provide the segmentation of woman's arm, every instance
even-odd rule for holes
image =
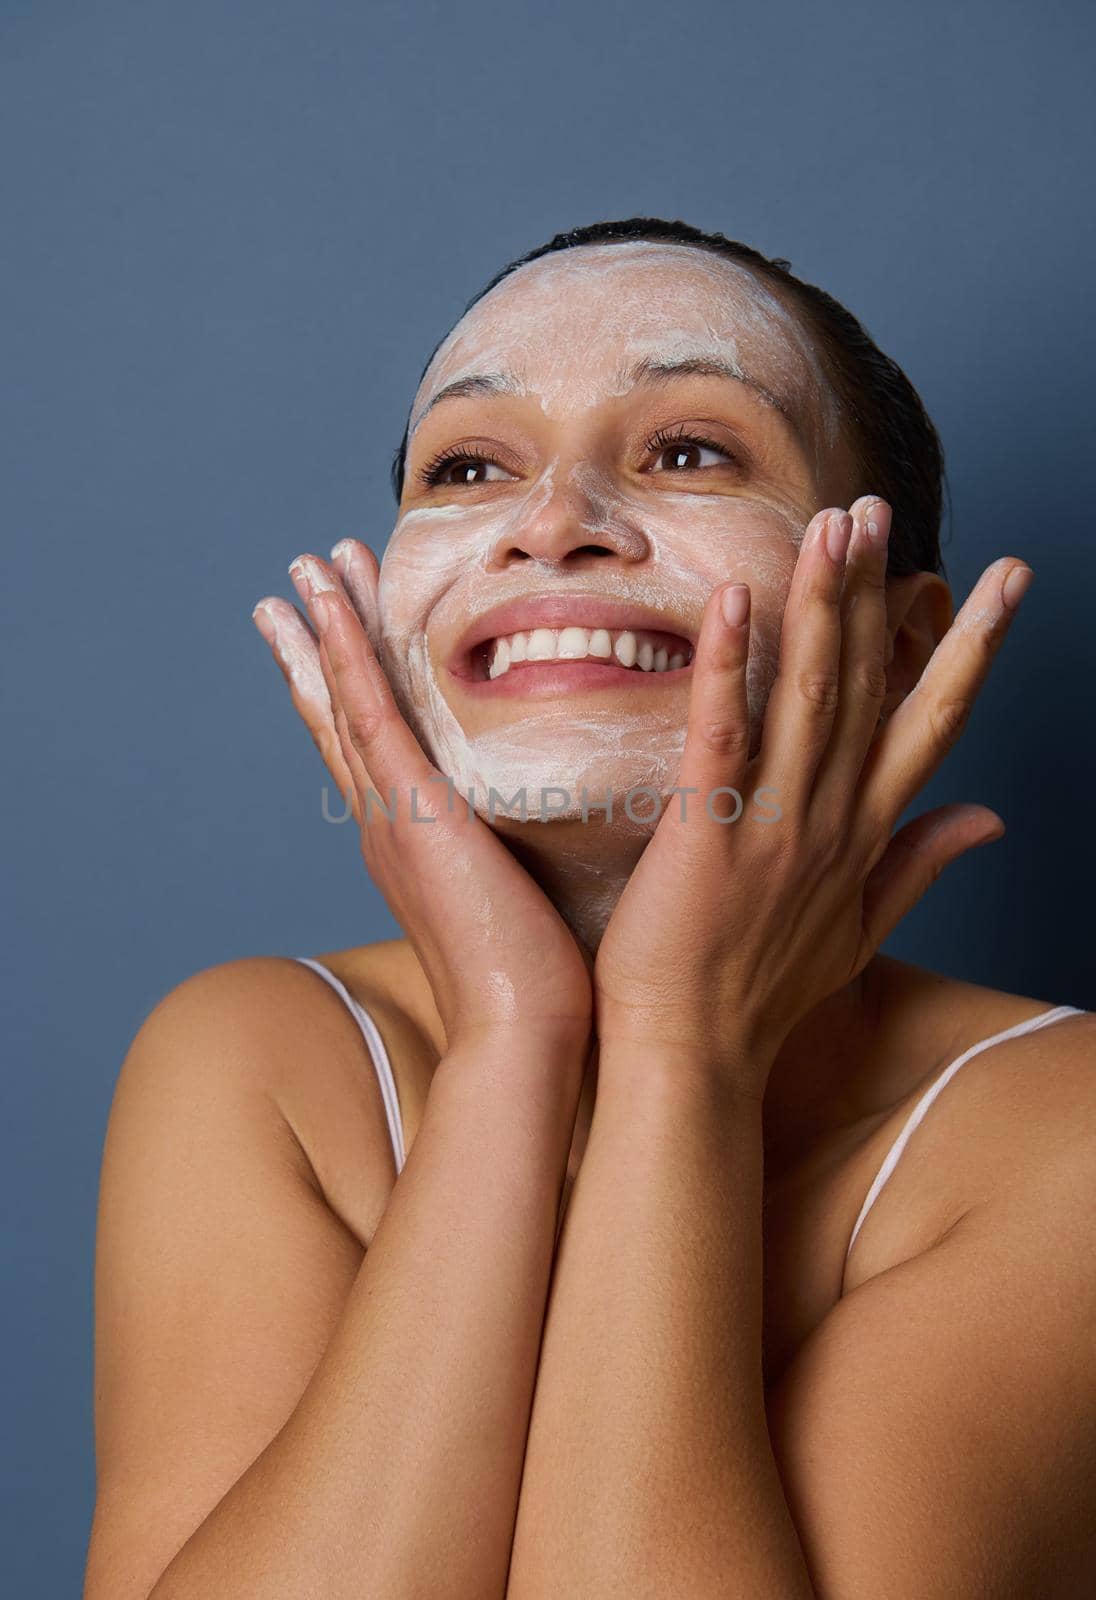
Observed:
[[[878,1276],[843,1298],[802,1347],[766,1402],[761,1373],[760,1106],[726,1091],[712,1065],[648,1051],[604,1052],[590,1137],[564,1222],[546,1322],[508,1591],[509,1599],[659,1600],[670,1594],[696,1600],[950,1600],[959,1595],[1031,1600],[1080,1600],[1091,1593],[1096,1560],[1096,1250],[1096,1108],[1093,1019],[1084,1019],[1066,1040],[1050,1031],[1023,1075],[1046,1085],[987,1113],[979,1101],[970,1133],[1016,1149],[1007,1184],[969,1210],[934,1247]]]
[[[327,564],[307,554],[290,567],[316,632],[286,602],[270,596],[255,615],[289,684],[293,701],[359,824],[363,859],[418,956],[435,1000],[446,1044],[412,1150],[334,1331],[291,1416],[191,1535],[151,1591],[157,1600],[193,1597],[412,1596],[489,1600],[503,1591],[561,1191],[591,1031],[591,988],[587,963],[554,906],[425,755],[400,713],[355,604]],[[344,572],[369,615],[374,611],[377,559],[358,543]],[[278,1218],[281,1192],[269,1176],[241,1193],[253,1216]],[[155,1249],[132,1257],[134,1302],[148,1295],[164,1263]],[[279,1360],[296,1371],[299,1350],[277,1325],[276,1307],[256,1296]],[[215,1247],[209,1300],[240,1302],[242,1288]],[[187,1310],[180,1294],[161,1296],[160,1322],[142,1329],[139,1356],[146,1362],[166,1320]],[[175,1079],[183,1083],[199,1046],[189,1026],[170,1045]],[[154,1174],[139,1159],[127,1183],[129,1204],[149,1203]],[[183,1244],[192,1251],[190,1278],[209,1243],[192,1221]],[[202,1325],[210,1363],[227,1388],[228,1370]],[[154,1137],[172,1140],[173,1125],[152,1113]],[[188,1442],[204,1448],[198,1417]]]
[[[588,1600],[686,1595],[695,1600],[731,1595],[791,1600],[814,1596],[767,1434],[761,1367],[761,1114],[758,1102],[735,1095],[707,1063],[609,1045],[602,1050],[590,1138],[563,1223],[539,1369],[508,1594],[514,1600],[581,1593]]]
[[[1006,1296],[1011,1260],[1024,1272],[1041,1254],[1017,1232],[1031,1199],[960,1226],[941,1249],[854,1294],[790,1370],[776,1398],[781,1464],[797,1495],[794,1520],[770,1439],[762,1376],[762,1100],[781,1039],[825,997],[857,976],[893,926],[956,855],[1000,831],[1000,819],[978,807],[945,807],[891,836],[891,828],[958,734],[1016,604],[1004,561],[987,571],[907,701],[879,734],[884,687],[886,506],[867,498],[849,516],[821,513],[804,539],[783,624],[780,663],[757,760],[751,762],[746,682],[748,612],[711,597],[698,644],[680,786],[701,799],[690,815],[668,810],[611,918],[594,969],[601,1061],[592,1131],[564,1225],[548,1310],[509,1580],[509,1600],[578,1592],[586,1596],[795,1597],[975,1593],[1035,1594],[1028,1558],[1055,1522],[1029,1495],[1020,1514],[1032,1518],[1000,1559],[986,1559],[995,1517],[1021,1506],[1023,1433],[1052,1444],[1046,1465],[1075,1504],[1094,1430],[1090,1382],[1077,1426],[1067,1426],[1070,1386],[1083,1371],[1080,1317],[1056,1311],[1063,1279],[1046,1265],[1031,1284],[1047,1297],[1052,1371],[1044,1383],[1010,1388],[1003,1425],[989,1426],[985,1406],[1010,1341],[1022,1338],[1017,1295]],[[942,1554],[931,1550],[933,1454],[950,1417],[978,1439],[1005,1443],[953,1480],[954,1510],[941,1520]],[[759,784],[780,795],[780,831],[725,826],[700,802],[727,786],[755,793]],[[933,1351],[910,1395],[885,1382],[886,1340],[909,1318],[919,1321]],[[1002,1306],[1005,1335],[980,1359],[969,1329],[987,1293]],[[1080,1265],[1079,1230],[1073,1229],[1066,1276]],[[1093,1282],[1090,1268],[1077,1277],[1087,1306]],[[853,1510],[835,1486],[844,1473]],[[898,1460],[885,1453],[892,1426]],[[1019,1353],[1012,1377],[1031,1368]]]
[[[253,962],[198,974],[161,1003],[139,1034],[123,1068],[105,1148],[96,1284],[99,1489],[85,1600],[222,1600],[421,1595],[479,1600],[503,1594],[562,1183],[582,1062],[548,1040],[499,1034],[460,1044],[440,1062],[410,1155],[364,1257],[313,1186],[267,1089],[290,1064],[331,1049],[332,1040],[305,1035],[292,977],[258,986]]]
[[[188,1540],[151,1591],[151,1600],[233,1599],[298,1600],[307,1593],[356,1600],[364,1594],[482,1600],[504,1592],[560,1195],[579,1081],[575,1064],[531,1037],[499,1035],[463,1045],[441,1060],[416,1140],[322,1358],[287,1423]]]

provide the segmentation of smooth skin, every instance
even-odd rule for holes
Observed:
[[[832,509],[815,516],[805,539],[786,606],[778,677],[767,707],[760,752],[750,761],[746,669],[749,639],[748,586],[731,584],[715,590],[702,624],[679,787],[696,795],[668,809],[621,897],[598,950],[595,972],[598,1034],[602,1044],[660,1045],[722,1066],[735,1091],[762,1100],[771,1062],[796,1023],[829,995],[855,979],[894,927],[950,862],[968,849],[1003,835],[1004,822],[985,806],[944,806],[894,832],[896,822],[955,742],[1032,572],[1006,557],[985,572],[912,693],[885,726],[879,723],[887,688],[885,664],[888,505],[869,498],[856,504],[856,542],[853,515]],[[715,819],[703,799],[723,787],[748,795],[764,790],[779,797],[781,816],[772,827],[736,827]],[[742,616],[728,623],[722,602],[738,600]],[[966,623],[983,613],[994,621],[966,629]]]
[[[1027,1294],[1065,1290],[1071,1271],[1048,1257],[1020,1291],[1012,1252],[1023,1217],[1022,1274],[1032,1270],[1030,1194],[971,1211],[942,1247],[851,1296],[791,1366],[767,1409],[762,1382],[762,1101],[768,1072],[784,1037],[823,997],[856,978],[885,937],[951,860],[1002,832],[1001,820],[981,806],[940,807],[893,834],[894,824],[957,739],[1031,573],[1007,558],[985,572],[912,694],[881,729],[887,507],[860,505],[842,587],[853,519],[831,510],[814,519],[793,578],[778,679],[758,756],[749,762],[745,675],[749,618],[728,624],[715,594],[705,614],[680,785],[698,790],[776,788],[784,805],[783,830],[719,826],[699,807],[691,821],[670,809],[613,914],[594,967],[601,1064],[592,1133],[564,1224],[539,1369],[508,1594],[837,1596],[1067,1593],[1029,1565],[1048,1507],[1029,1504],[1023,1531],[1003,1527],[1007,1510],[1029,1493],[1033,1447],[1045,1473],[1089,1498],[1081,1463],[1092,1464],[1092,1406],[1077,1420],[1069,1384],[1091,1390],[1092,1262],[1070,1261],[1085,1291],[1034,1361],[1026,1350]],[[1090,1201],[1095,1187],[1079,1140],[1071,1168]],[[1011,1353],[1016,1372],[1003,1395],[997,1388]],[[1080,1585],[1084,1550],[1077,1542],[1072,1573]],[[998,1319],[987,1329],[987,1297]]]
[[[984,806],[945,807],[892,836],[894,823],[956,741],[1007,628],[1028,570],[1006,557],[985,571],[915,689],[883,723],[886,505],[872,497],[813,518],[796,565],[760,753],[749,761],[743,681],[749,622],[729,623],[720,608],[736,585],[717,586],[703,614],[680,785],[780,791],[781,825],[748,831],[669,806],[612,916],[592,969],[547,900],[482,821],[439,797],[436,827],[408,823],[411,786],[421,815],[434,771],[400,717],[357,614],[333,569],[311,556],[299,568],[334,716],[309,728],[360,823],[369,787],[405,803],[361,826],[364,859],[412,944],[437,1001],[444,1046],[408,1161],[360,1264],[329,1224],[299,1151],[269,1135],[272,1079],[251,1067],[217,1070],[227,1049],[253,1060],[257,1041],[226,1039],[216,971],[183,985],[131,1050],[104,1174],[104,1332],[117,1316],[121,1262],[142,1272],[145,1337],[129,1323],[127,1354],[158,1374],[168,1423],[165,1469],[155,1473],[140,1406],[108,1420],[125,1389],[120,1346],[105,1338],[100,1524],[85,1600],[206,1596],[665,1596],[1071,1596],[1088,1592],[1096,1404],[1090,1349],[1096,1297],[1092,1250],[1094,1102],[1014,1170],[1012,1185],[968,1206],[936,1243],[843,1296],[767,1394],[762,1379],[762,1098],[780,1044],[813,1008],[864,970],[882,940],[950,862],[1003,829]],[[146,1194],[174,1181],[191,1208],[160,1242],[180,1265],[165,1276],[121,1204],[143,1131],[152,1167],[169,1105],[194,1131],[166,1176],[145,1173]],[[582,1164],[555,1241],[575,1110],[595,1041],[598,1095]],[[152,1340],[188,1278],[196,1285],[195,1312],[160,1369]],[[216,1299],[198,1288],[212,1230],[231,1216],[238,1230],[234,1279],[215,1255]],[[277,1372],[295,1328],[304,1393]],[[289,1017],[293,996],[267,1024],[271,1049]],[[170,1427],[179,1390],[190,1407],[187,1429]],[[328,1260],[319,1310],[311,1264]],[[227,1434],[214,1423],[227,1404],[241,1411]]]

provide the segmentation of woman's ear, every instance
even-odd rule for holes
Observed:
[[[887,692],[881,715],[883,720],[888,718],[917,682],[940,640],[950,627],[954,612],[950,587],[939,574],[923,571],[886,580],[887,625]]]

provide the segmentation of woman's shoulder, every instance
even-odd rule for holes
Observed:
[[[858,1154],[851,1191],[858,1205],[871,1177],[884,1170],[883,1163],[900,1155],[872,1213],[854,1282],[932,1245],[965,1211],[1029,1184],[1033,1193],[1066,1181],[1076,1162],[1096,1164],[1096,1014],[1055,996],[1040,998],[958,980],[904,963],[892,963],[895,1004],[910,1011],[909,1030],[896,1033],[896,1042],[914,1045],[910,1058],[916,1061],[904,1093]]]
[[[887,959],[886,1002],[897,1014],[901,1031],[903,1015],[908,1019],[911,1036],[925,1035],[925,1047],[918,1052],[923,1069],[916,1077],[910,1092],[913,1100],[962,1058],[974,1059],[985,1049],[993,1052],[986,1058],[1003,1077],[1019,1071],[1020,1063],[1039,1061],[1059,1063],[1064,1073],[1080,1072],[1080,1086],[1088,1088],[1096,1038],[1096,1013],[1062,996],[1040,998],[959,979],[908,963]],[[972,1083],[978,1074],[969,1074],[966,1081]]]
[[[891,1121],[891,1132],[904,1131],[907,1121],[946,1094],[947,1116],[925,1115],[925,1126],[955,1128],[968,1143],[973,1161],[980,1149],[992,1149],[995,1159],[1038,1154],[1041,1134],[1053,1145],[1060,1129],[1079,1113],[1096,1115],[1096,1014],[1063,997],[1020,994],[958,979],[905,963],[889,962],[888,989],[899,1012],[907,1011],[911,1040],[925,1040],[924,1048],[909,1051],[911,1060],[920,1061]]]
[[[973,1146],[988,1151],[993,1145],[1010,1173],[1055,1161],[1072,1132],[1096,1134],[1096,1013],[1055,996],[1039,998],[971,985],[964,1025],[949,1048],[941,1071],[928,1087],[943,1079],[948,1096],[956,1089],[955,1115],[965,1117]],[[984,1137],[978,1141],[973,1137],[979,1129]]]
[[[322,965],[338,979],[356,1001],[370,1011],[379,1010],[399,1025],[416,1030],[424,1040],[436,1043],[440,1054],[443,1040],[430,986],[411,945],[407,939],[392,939],[313,954],[309,957]]]
[[[175,1049],[208,1059],[214,1047],[223,1070],[251,1080],[260,1094],[275,1106],[302,1151],[324,1199],[365,1246],[372,1236],[396,1175],[379,1061],[344,995],[297,956],[304,953],[239,956],[193,972],[164,996],[143,1025],[176,1039]],[[428,1006],[429,988],[407,941],[385,941],[308,955],[323,967],[368,1016],[381,1039],[407,1147],[420,1120],[437,1056]]]
[[[444,1040],[428,983],[407,940],[392,940],[311,954],[253,955],[235,957],[192,972],[164,994],[147,1018],[162,1026],[169,1020],[184,1022],[187,1013],[207,1015],[214,1010],[221,1019],[245,1027],[250,1023],[263,1031],[288,1029],[290,1034],[313,1028],[318,1015],[337,1016],[349,1010],[339,990],[343,990],[374,1020],[383,1036],[391,1031],[423,1053],[440,1054]],[[316,963],[338,982],[334,985],[320,981],[307,963]]]

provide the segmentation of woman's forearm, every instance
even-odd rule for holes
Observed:
[[[762,1382],[761,1111],[759,1103],[735,1095],[707,1068],[607,1044],[602,1046],[596,1106],[587,1148],[563,1224],[548,1308],[519,1505],[508,1600],[579,1594],[587,1600],[688,1594],[694,1600],[734,1594],[795,1600],[813,1593],[769,1443]]]
[[[496,1036],[458,1046],[439,1063],[416,1139],[331,1339],[290,1419],[174,1557],[149,1599],[290,1600],[321,1594],[328,1600],[431,1595],[436,1600],[489,1600],[504,1593],[561,1193],[583,1067],[581,1055],[555,1043]]]

